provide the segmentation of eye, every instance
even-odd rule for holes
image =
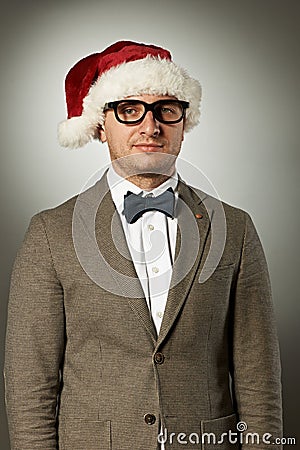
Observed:
[[[128,115],[135,114],[137,113],[137,109],[136,109],[132,107],[127,107],[129,108],[125,108],[121,110],[121,113],[124,114]]]
[[[161,107],[161,113],[166,114],[174,114],[176,113],[175,109],[169,106],[165,106]]]
[[[143,106],[135,103],[131,103],[123,102],[125,103],[120,103],[118,106],[118,113],[123,119],[127,118],[132,117],[135,119],[140,116],[143,112]]]
[[[180,116],[182,112],[182,110],[179,104],[169,102],[171,103],[164,103],[159,105],[159,111],[161,115],[171,117],[169,118],[173,117],[177,118],[177,116]]]

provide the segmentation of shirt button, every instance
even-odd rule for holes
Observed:
[[[155,230],[154,229],[154,226],[151,224],[148,225],[148,230],[151,231]]]
[[[159,268],[157,267],[153,267],[152,270],[153,273],[158,273],[159,272]]]
[[[151,414],[145,414],[144,417],[144,419],[147,425],[152,425],[156,422],[156,418],[155,415]]]
[[[156,364],[163,364],[165,358],[163,354],[164,353],[158,352],[154,355],[154,360]]]
[[[163,316],[163,312],[159,311],[158,313],[157,311],[157,317],[162,318]]]

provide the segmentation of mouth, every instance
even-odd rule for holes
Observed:
[[[163,146],[162,144],[152,143],[141,143],[133,145],[133,146],[141,152],[149,152],[147,153],[156,152],[160,152]]]

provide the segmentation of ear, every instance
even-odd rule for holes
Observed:
[[[99,140],[103,143],[105,143],[107,140],[106,134],[103,126],[99,126],[99,130],[98,128],[99,134]]]
[[[185,119],[184,119],[182,131],[182,135],[181,139],[182,143],[184,141],[185,133]]]

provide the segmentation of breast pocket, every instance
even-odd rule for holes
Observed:
[[[211,267],[200,269],[197,275],[197,282],[193,285],[195,293],[196,293],[209,302],[213,300],[215,305],[219,301],[222,303],[228,299],[234,284],[234,273],[235,265],[231,264],[225,266]],[[202,282],[204,278],[206,280]],[[205,275],[203,278],[203,273]]]
[[[209,266],[207,267],[204,263],[204,266],[199,270],[198,277],[198,283],[204,285],[209,284],[209,281],[213,280],[220,281],[226,279],[234,273],[235,264],[234,263],[232,264],[216,266]]]

